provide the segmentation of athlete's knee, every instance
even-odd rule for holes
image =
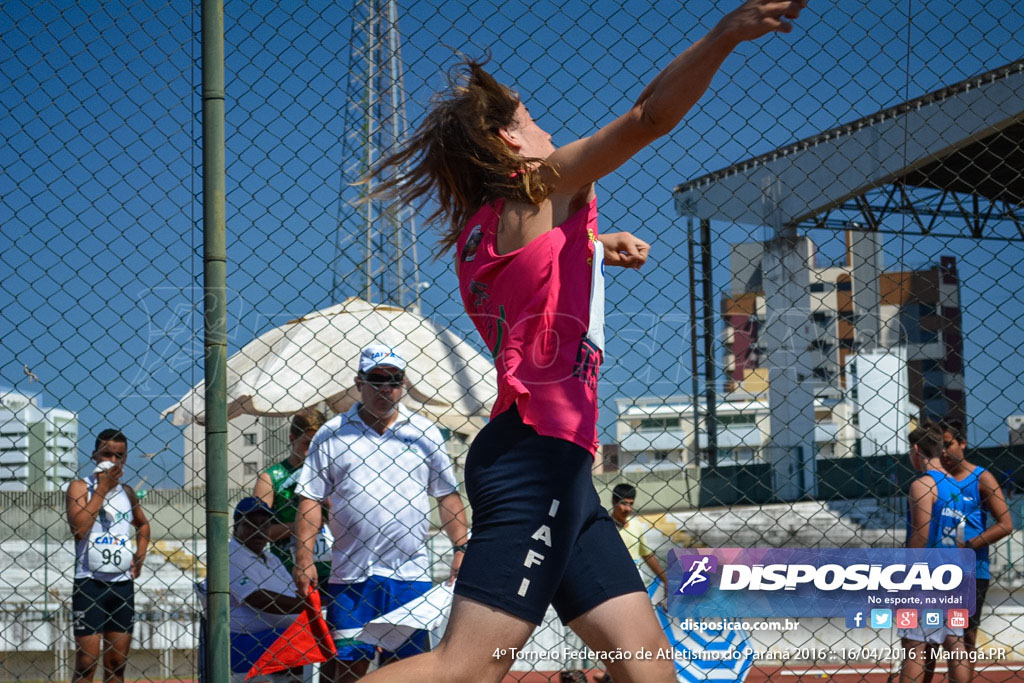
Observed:
[[[612,680],[616,683],[676,683],[678,679],[672,662],[668,660],[655,661],[612,663],[607,664]]]
[[[446,647],[443,639],[436,649],[421,656],[432,666],[429,670],[443,672],[443,680],[447,683],[500,683],[511,667],[512,661],[506,658],[497,658],[489,656],[485,659],[477,659],[470,657],[462,656],[451,647]]]
[[[103,660],[105,671],[116,677],[123,678],[127,663],[127,657],[126,653],[112,650],[108,650],[104,653]]]
[[[74,668],[74,681],[91,681],[98,665],[98,656],[80,650],[76,652]]]

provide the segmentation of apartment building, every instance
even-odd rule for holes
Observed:
[[[47,408],[40,406],[37,397],[11,391],[0,391],[0,491],[49,491],[64,490],[77,474],[77,452],[78,422],[76,413],[56,407]]]

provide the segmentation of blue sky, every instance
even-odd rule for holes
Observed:
[[[150,485],[180,482],[181,431],[157,415],[202,377],[200,128],[198,15],[191,6],[113,2],[31,6],[14,0],[0,7],[0,125],[7,134],[0,144],[0,279],[0,385],[39,395],[42,402],[79,412],[82,455],[92,448],[89,436],[110,423],[124,427],[137,443],[134,453],[164,451],[151,462],[134,461]],[[676,184],[1022,57],[1023,18],[1012,2],[812,2],[792,34],[740,46],[683,125],[598,184],[603,230],[631,230],[654,244],[646,271],[614,273],[608,288],[610,345],[601,388],[605,404],[601,426],[609,429],[615,396],[690,392],[689,346],[684,223],[674,213],[670,191]],[[350,65],[347,3],[310,2],[293,9],[262,0],[226,8],[228,163],[229,332],[231,352],[270,327],[336,300],[332,290],[337,222],[351,219],[339,202],[347,153],[345,84]],[[453,2],[399,2],[410,123],[416,124],[457,50],[471,56],[491,55],[490,69],[522,94],[536,120],[561,144],[587,134],[625,109],[670,57],[704,33],[731,3],[639,3]],[[1020,322],[1022,245],[888,236],[885,264],[917,266],[951,253],[960,259],[972,441],[995,443],[1005,440],[1005,416],[1022,411],[1024,388],[1013,372],[1024,337]],[[474,338],[457,302],[455,277],[444,263],[426,262],[424,311]],[[714,225],[715,292],[728,287],[728,244],[763,237],[753,227]],[[432,254],[433,237],[421,228],[421,253]]]

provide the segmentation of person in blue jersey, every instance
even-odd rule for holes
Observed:
[[[1013,532],[1012,518],[1003,492],[993,473],[966,460],[966,436],[962,423],[955,421],[943,423],[943,448],[941,459],[943,467],[959,489],[958,494],[964,505],[964,517],[961,534],[959,529],[955,539],[957,546],[974,550],[977,558],[976,573],[976,597],[975,610],[964,633],[964,644],[969,653],[975,651],[978,628],[991,576],[989,564],[989,546]],[[992,516],[993,524],[987,524],[988,514]],[[970,666],[973,675],[974,663],[972,659]]]
[[[910,434],[910,462],[919,475],[912,481],[908,495],[907,536],[906,547],[913,548],[956,547],[950,540],[954,536],[956,526],[943,511],[954,502],[953,484],[941,465],[942,447],[942,432],[936,424],[923,423]],[[967,661],[962,629],[955,629],[943,624],[932,626],[920,624],[914,627],[898,629],[904,655],[899,678],[900,683],[928,683],[932,677],[939,647],[945,648],[948,665],[948,680],[963,683],[970,680],[970,669]]]

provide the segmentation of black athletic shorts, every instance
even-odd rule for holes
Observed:
[[[592,455],[585,449],[566,440],[541,436],[523,422],[514,407],[493,419],[474,439],[467,458],[465,482],[473,519],[472,536],[453,592],[540,625],[548,605],[552,604],[565,624],[612,597],[645,590],[639,574],[610,516],[601,504],[591,478]]]
[[[134,586],[133,581],[107,582],[89,578],[74,580],[72,599],[73,632],[76,637],[108,632],[131,633],[135,615],[134,604]]]
[[[976,596],[975,613],[969,618],[968,625],[968,629],[976,629],[980,626],[982,608],[984,606],[990,581],[989,579],[976,579]]]

